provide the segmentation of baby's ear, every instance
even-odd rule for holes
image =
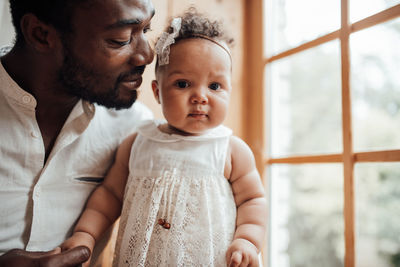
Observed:
[[[154,96],[157,102],[160,104],[160,99],[159,88],[157,80],[152,80],[152,88]]]

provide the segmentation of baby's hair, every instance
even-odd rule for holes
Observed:
[[[181,28],[178,35],[175,39],[175,43],[183,39],[193,38],[193,36],[197,34],[206,36],[218,41],[226,42],[225,43],[230,46],[233,44],[233,38],[228,35],[222,25],[222,21],[213,21],[197,11],[195,7],[191,7],[184,13],[182,17]],[[172,30],[169,26],[167,30],[170,33]]]
[[[185,39],[194,38],[199,35],[207,37],[218,42],[226,43],[229,47],[233,47],[234,40],[226,31],[223,27],[222,22],[216,20],[212,20],[197,11],[196,7],[191,7],[181,16],[181,27],[178,34],[175,38],[175,43]],[[172,33],[174,28],[168,26],[164,32]],[[155,69],[157,70],[158,66],[158,58],[157,60]],[[173,18],[171,18],[168,25],[170,25]]]

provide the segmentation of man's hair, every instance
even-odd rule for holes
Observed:
[[[16,35],[16,44],[22,44],[25,42],[20,25],[21,20],[24,15],[30,13],[34,14],[38,19],[44,23],[51,25],[59,31],[63,33],[68,33],[72,32],[72,27],[71,20],[75,7],[84,3],[88,2],[90,0],[9,0],[10,4],[10,10],[13,24],[15,29]]]

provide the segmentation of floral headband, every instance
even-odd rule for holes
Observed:
[[[155,46],[155,51],[157,55],[158,59],[158,66],[167,65],[169,62],[170,46],[175,43],[175,39],[179,34],[180,28],[181,30],[181,25],[182,19],[179,17],[173,19],[171,23],[172,33],[164,32],[162,34],[158,40]],[[194,38],[202,38],[210,41],[216,44],[225,50],[228,54],[232,62],[231,55],[228,48],[222,44],[215,40],[205,35],[199,34],[193,34],[189,37]]]

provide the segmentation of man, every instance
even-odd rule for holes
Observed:
[[[87,260],[91,253],[84,247],[61,253],[54,249],[69,235],[85,204],[87,197],[102,179],[113,160],[114,153],[120,141],[135,129],[139,122],[152,116],[150,111],[143,105],[135,102],[145,66],[153,60],[153,54],[145,34],[150,27],[150,22],[154,14],[154,9],[150,0],[10,0],[10,7],[16,32],[15,46],[0,59],[0,256],[0,266],[74,266]]]

